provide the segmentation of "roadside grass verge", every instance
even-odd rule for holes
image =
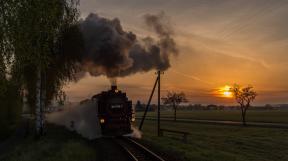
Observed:
[[[164,137],[156,137],[156,121],[146,120],[143,129],[143,139],[155,149],[161,152],[165,152],[173,153],[183,160],[204,161],[276,161],[288,161],[288,129],[282,129],[261,128],[251,127],[231,126],[215,125],[210,125],[169,122],[161,121],[161,127],[163,128],[186,131],[190,133],[188,137],[188,143],[183,143],[179,134],[170,134],[164,133]]]
[[[97,156],[95,147],[87,140],[82,138],[81,136],[75,133],[71,132],[67,130],[63,127],[52,125],[47,125],[49,130],[47,134],[40,139],[36,140],[32,135],[24,139],[17,142],[15,146],[7,147],[8,149],[4,154],[0,154],[0,160],[3,161],[89,161],[93,161],[97,160]]]

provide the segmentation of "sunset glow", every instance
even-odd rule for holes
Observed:
[[[218,91],[221,96],[221,97],[232,98],[233,96],[231,90],[230,91],[231,87],[227,85],[225,86],[220,88],[219,91]]]
[[[0,0],[0,161],[30,161],[43,159],[49,161],[70,160],[119,161],[123,160],[178,161],[190,160],[215,161],[288,161],[288,0]]]
[[[161,80],[161,88],[163,95],[167,91],[183,91],[187,96],[191,104],[234,104],[233,95],[227,88],[229,88],[229,83],[237,83],[245,85],[250,84],[256,88],[259,94],[255,103],[259,105],[287,103],[288,93],[287,63],[288,59],[287,50],[288,50],[287,25],[286,21],[288,13],[288,3],[285,1],[270,1],[264,2],[260,0],[250,1],[223,0],[217,1],[207,1],[191,0],[187,1],[157,0],[138,1],[132,0],[119,1],[115,0],[82,0],[80,6],[80,17],[84,19],[91,13],[95,13],[102,17],[110,20],[117,18],[121,23],[123,30],[134,33],[140,41],[146,37],[157,37],[153,31],[145,25],[144,15],[149,14],[159,14],[159,4],[168,18],[171,30],[173,28],[173,38],[178,47],[179,53],[177,57],[169,56],[170,68],[164,71]],[[124,77],[117,78],[119,88],[127,93],[134,103],[138,101],[147,102],[156,78],[154,74],[156,70],[144,71]],[[77,102],[89,98],[95,94],[110,88],[110,81],[104,76],[93,76],[87,75],[77,82],[70,82],[64,89],[68,97],[71,102]],[[119,63],[125,69],[132,64],[129,57],[128,64]],[[271,12],[266,11],[267,6],[272,6]],[[153,97],[152,102],[156,104],[157,100]]]

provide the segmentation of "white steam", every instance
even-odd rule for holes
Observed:
[[[72,131],[75,131],[85,137],[89,139],[93,139],[101,137],[101,131],[100,124],[98,120],[97,111],[97,106],[96,104],[91,102],[87,102],[87,103],[80,105],[65,105],[63,111],[56,112],[52,113],[46,115],[47,119],[48,122],[60,125],[63,125]]]
[[[61,111],[48,114],[46,114],[47,121],[55,124],[64,126],[68,129],[72,131],[75,131],[80,134],[84,137],[89,139],[93,139],[101,137],[101,129],[98,117],[98,108],[96,104],[89,100],[82,104],[74,105],[65,105],[62,109]],[[142,132],[138,130],[139,129],[131,125],[131,128],[133,132],[124,136],[132,137],[134,138],[141,139],[142,135]]]
[[[134,138],[141,139],[142,137],[142,133],[138,128],[131,125],[131,128],[133,132],[131,134],[123,135],[126,136]]]

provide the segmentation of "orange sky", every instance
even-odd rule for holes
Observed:
[[[277,103],[288,103],[288,30],[288,24],[287,20],[288,12],[288,2],[283,0],[245,0],[241,1],[235,0],[221,0],[217,1],[211,0],[147,0],[143,1],[139,0],[125,0],[121,1],[115,0],[82,0],[80,5],[81,17],[85,17],[91,12],[95,12],[102,16],[109,18],[118,17],[125,30],[132,31],[138,35],[142,36],[153,35],[143,24],[142,16],[147,13],[158,13],[163,10],[170,20],[175,32],[175,39],[180,51],[179,57],[171,58],[171,68],[166,71],[162,78],[162,90],[164,95],[167,90],[184,91],[192,104],[197,103],[208,104],[212,103],[219,104],[234,104],[233,98],[217,97],[215,94],[218,88],[236,83],[244,85],[252,84],[259,95],[256,99],[256,104]],[[146,73],[139,73],[135,75],[118,79],[118,84],[121,89],[127,92],[128,96],[135,102],[136,100],[147,101],[155,79],[154,71]],[[83,99],[88,98],[102,90],[108,89],[110,85],[108,79],[103,76],[99,77],[94,77],[88,76],[76,83],[70,83],[65,88],[70,101],[79,101]]]

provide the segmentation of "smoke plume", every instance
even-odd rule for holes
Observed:
[[[112,86],[117,86],[117,79],[114,77],[110,78],[109,77],[110,83]]]
[[[93,76],[105,75],[110,78],[127,76],[139,72],[146,72],[155,69],[164,71],[170,67],[170,61],[169,59],[171,55],[177,55],[178,52],[176,44],[172,36],[173,35],[173,31],[168,22],[164,13],[162,12],[157,15],[144,15],[145,24],[156,33],[158,38],[147,37],[139,39],[134,33],[123,30],[119,19],[117,18],[110,20],[93,13],[89,14],[85,19],[80,22],[80,29],[83,35],[85,50],[83,55],[82,53],[82,62],[83,70],[90,73]]]

